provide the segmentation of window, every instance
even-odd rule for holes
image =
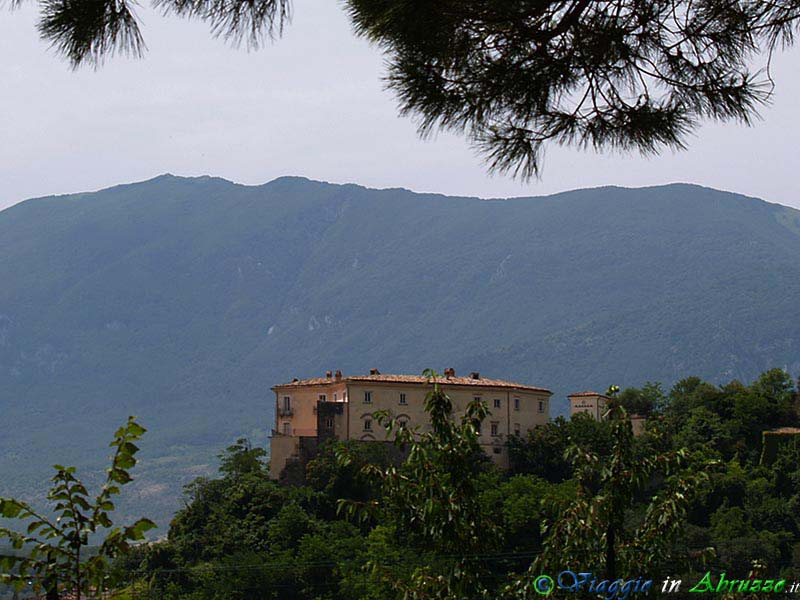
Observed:
[[[405,393],[400,393],[399,396],[399,404],[403,405],[407,404],[406,395]]]
[[[500,447],[494,447],[493,449],[493,453],[496,454],[501,454],[502,452],[502,448]]]
[[[514,432],[516,436],[520,436],[521,429],[519,423],[515,423],[514,426]]]
[[[334,419],[332,418],[326,418],[325,423],[325,427],[329,429],[333,429],[334,427]]]
[[[545,405],[544,401],[540,400],[538,403],[538,411],[541,413],[543,413],[545,409]]]
[[[283,431],[284,435],[291,435],[291,423],[289,422],[284,422],[283,425]]]
[[[514,409],[515,411],[519,411],[520,409],[520,399],[518,398],[514,398]]]
[[[398,423],[400,428],[406,428],[407,426],[407,421],[405,420],[399,420]]]
[[[326,402],[326,396],[325,394],[321,394],[318,396],[318,400],[321,402]]]
[[[291,398],[288,396],[284,396],[283,400],[284,402],[284,408],[287,412],[291,410]]]
[[[364,402],[367,403],[372,403],[372,392],[370,391],[365,391],[364,394]]]
[[[334,402],[338,401],[337,400],[338,393],[334,393],[333,398]]]
[[[481,401],[481,397],[479,396],[474,396],[474,400],[476,403],[480,403]]]
[[[492,422],[491,425],[491,435],[495,437],[499,436],[499,426],[498,422]]]
[[[365,419],[364,422],[364,431],[372,431],[372,420],[370,419]]]
[[[501,399],[494,399],[494,408],[501,408]]]

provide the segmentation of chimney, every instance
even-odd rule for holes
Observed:
[[[471,372],[470,375],[471,378],[477,380],[481,379],[480,378],[480,376],[479,372]]]
[[[342,371],[337,369],[335,373],[335,379],[336,381],[340,381],[342,378]]]
[[[371,370],[370,368],[370,375],[380,375],[380,371],[376,368],[372,368]]]
[[[332,379],[332,371],[328,370],[326,373],[326,378],[330,379],[331,377]]]
[[[454,378],[455,376],[455,372],[454,368],[445,368],[444,373],[446,378]]]

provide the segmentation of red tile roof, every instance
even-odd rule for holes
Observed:
[[[325,377],[319,377],[317,378],[312,378],[301,380],[296,380],[292,382],[274,386],[274,388],[284,388],[314,386],[343,383],[348,378],[334,379],[333,377],[329,378]]]
[[[592,391],[583,391],[569,394],[568,398],[577,397],[593,397],[597,396],[608,399],[606,395],[596,392]]]
[[[372,375],[362,375],[343,377],[339,379],[324,377],[301,380],[275,386],[273,389],[283,389],[299,387],[330,385],[340,383],[361,383],[365,382],[407,384],[427,384],[427,378],[423,376],[390,374],[374,374]],[[521,384],[502,380],[481,377],[477,378],[459,376],[449,377],[442,376],[437,380],[440,384],[450,386],[462,386],[512,389],[547,393],[552,395],[551,391],[546,388]]]

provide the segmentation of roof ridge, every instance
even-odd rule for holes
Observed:
[[[351,375],[338,378],[328,377],[309,378],[276,385],[272,389],[282,389],[287,388],[337,384],[349,382],[364,382],[410,384],[424,384],[428,382],[428,377],[421,375],[395,374],[367,374],[363,375]],[[538,391],[553,393],[547,388],[519,383],[506,380],[483,377],[461,376],[443,377],[436,378],[437,383],[444,385],[505,388]]]

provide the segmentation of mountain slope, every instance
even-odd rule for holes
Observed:
[[[0,439],[0,493],[40,494],[43,466],[56,461],[98,467],[105,441],[127,414],[137,414],[148,427],[135,505],[147,504],[163,515],[176,506],[179,485],[212,468],[214,454],[242,433],[263,444],[272,422],[270,386],[293,377],[315,376],[326,370],[404,372],[449,366],[551,387],[563,412],[570,390],[673,380],[693,373],[714,380],[747,379],[774,365],[800,372],[800,212],[758,200],[689,185],[636,189],[600,188],[545,197],[492,200],[447,197],[283,178],[258,187],[239,186],[220,179],[164,177],[94,193],[29,200],[0,213],[0,409],[5,418]]]

